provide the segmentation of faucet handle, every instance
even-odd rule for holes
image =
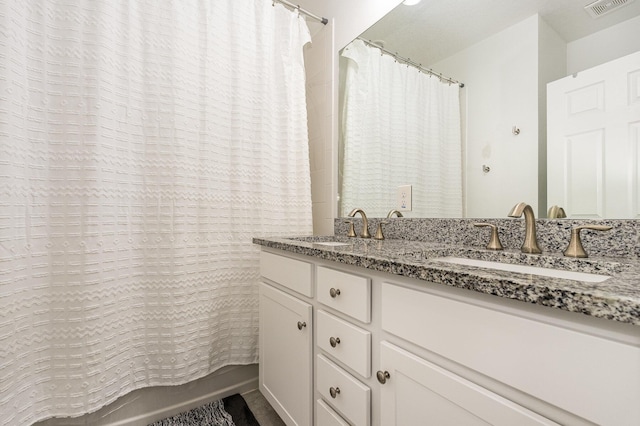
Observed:
[[[570,242],[567,248],[563,253],[565,257],[584,258],[589,257],[583,247],[580,236],[580,231],[583,229],[599,231],[607,231],[613,228],[611,226],[601,225],[585,225],[581,226],[577,226],[572,229]]]
[[[503,247],[499,239],[498,231],[498,227],[496,225],[488,223],[474,223],[473,225],[477,227],[491,227],[491,233],[490,240],[486,248],[490,250],[503,250]]]
[[[373,238],[379,240],[384,240],[385,238],[383,234],[383,229],[382,225],[384,224],[388,224],[390,222],[386,221],[380,221],[377,226],[377,229],[375,234]]]
[[[551,219],[555,219],[566,218],[566,213],[562,207],[555,205],[551,207],[550,207],[547,214],[547,218]]]
[[[344,223],[349,225],[349,227],[347,235],[349,237],[356,237],[357,235],[355,231],[355,229],[353,221],[344,221]]]

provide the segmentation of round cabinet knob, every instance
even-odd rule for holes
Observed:
[[[298,321],[297,324],[298,329],[301,330],[307,326],[306,323],[307,322],[302,322]]]
[[[339,289],[331,288],[330,291],[330,296],[333,298],[335,298],[341,294],[341,293]]]
[[[329,390],[331,397],[335,399],[336,398],[339,393],[340,395],[340,389],[337,387],[330,387],[330,390]]]
[[[340,345],[340,338],[338,338],[330,337],[329,342],[330,340],[330,344],[334,349],[339,343]]]
[[[390,376],[390,375],[388,371],[377,371],[376,376],[377,376],[377,380],[382,384],[385,384],[388,378],[389,380]]]

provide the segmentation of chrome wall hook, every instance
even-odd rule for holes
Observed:
[[[520,130],[517,126],[513,126],[512,131],[512,132],[514,135],[518,135],[520,134]]]

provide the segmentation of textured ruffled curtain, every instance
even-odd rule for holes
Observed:
[[[459,90],[457,85],[444,84],[437,78],[421,73],[415,68],[396,62],[393,57],[381,54],[380,50],[367,45],[362,41],[356,40],[344,49],[342,56],[348,58],[341,134],[343,145],[341,199],[341,216],[345,216],[352,208],[361,207],[372,217],[384,217],[392,209],[397,207],[397,187],[412,184],[413,210],[405,215],[413,217],[462,217],[462,165]]]
[[[75,416],[98,409],[135,388],[185,383],[227,365],[257,362],[258,298],[258,249],[252,245],[251,237],[312,232],[303,53],[302,46],[310,40],[306,25],[300,16],[266,0],[137,0],[28,0],[1,0],[0,5],[0,425],[22,425],[53,416]]]

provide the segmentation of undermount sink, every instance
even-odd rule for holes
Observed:
[[[432,260],[455,264],[497,270],[549,277],[587,282],[592,282],[596,283],[604,281],[612,277],[607,275],[603,275],[581,272],[552,269],[534,266],[496,262],[456,257],[440,257]]]
[[[305,237],[292,237],[286,238],[291,240],[312,243],[313,245],[317,245],[330,247],[334,247],[347,246],[353,244],[353,241],[348,241],[347,237],[325,236],[307,236]]]
[[[326,242],[314,242],[313,244],[317,245],[334,247],[339,246],[346,246],[350,244],[342,242],[336,242],[328,241]]]

